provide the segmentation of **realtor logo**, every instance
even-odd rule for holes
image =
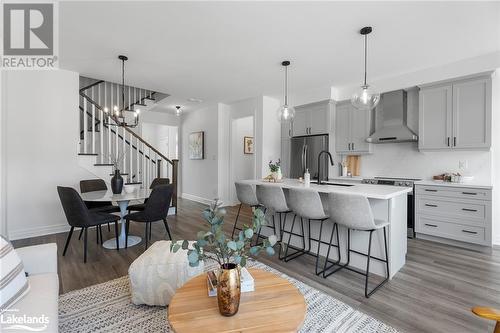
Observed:
[[[3,3],[2,7],[3,29],[3,36],[1,68],[24,69],[50,69],[54,67],[57,60],[56,30],[54,16],[56,3],[30,3],[13,2],[9,3]]]
[[[53,55],[53,40],[54,36],[53,31],[54,26],[53,21],[53,4],[49,3],[41,4],[4,4],[4,11],[3,15],[4,27],[4,55]]]

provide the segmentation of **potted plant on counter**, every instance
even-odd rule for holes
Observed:
[[[186,239],[180,243],[176,241],[172,241],[170,250],[175,253],[180,249],[188,250],[187,254],[189,264],[192,268],[198,266],[200,261],[208,259],[212,259],[217,261],[220,267],[217,288],[217,296],[219,311],[224,316],[231,316],[237,313],[239,307],[241,283],[240,274],[240,267],[245,267],[249,254],[256,255],[263,251],[272,256],[275,252],[273,248],[277,241],[276,235],[272,235],[263,241],[261,245],[251,246],[251,241],[254,235],[265,222],[264,212],[258,208],[253,211],[252,226],[244,225],[243,229],[234,240],[223,233],[223,226],[225,213],[225,209],[220,208],[220,202],[216,199],[212,203],[203,213],[203,217],[209,225],[209,230],[198,232],[196,242],[193,243],[193,249],[188,249],[189,243]]]
[[[281,162],[279,158],[274,164],[272,160],[270,160],[268,165],[271,172],[271,177],[276,181],[280,181],[282,178],[281,165],[280,167]]]

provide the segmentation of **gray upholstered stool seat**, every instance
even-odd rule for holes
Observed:
[[[242,229],[237,227],[237,224],[241,209],[243,204],[247,205],[253,208],[260,207],[260,205],[252,185],[247,183],[241,182],[235,182],[236,194],[238,199],[240,203],[237,215],[234,223],[232,232],[231,237],[233,237],[236,230],[242,231]]]
[[[271,212],[272,220],[272,228],[274,229],[274,233],[281,236],[280,241],[282,237],[282,215],[284,214],[285,221],[287,213],[291,212],[286,200],[285,195],[281,186],[271,185],[262,185],[258,184],[260,185],[256,185],[256,195],[260,205],[264,207],[266,214],[269,210]],[[275,220],[275,214],[279,214],[279,230],[277,230]],[[257,235],[257,243],[260,237],[260,229]]]
[[[289,207],[295,215],[292,222],[291,228],[287,231],[284,225],[284,233],[288,233],[288,238],[284,255],[279,258],[285,261],[288,261],[304,254],[312,255],[316,258],[315,269],[316,276],[323,273],[324,269],[329,268],[326,263],[330,262],[331,266],[339,263],[327,260],[322,270],[319,269],[319,255],[322,244],[327,244],[329,249],[332,245],[331,240],[327,242],[321,239],[324,222],[329,220],[329,215],[325,213],[323,205],[320,196],[318,192],[310,189],[297,189],[293,188],[289,190]],[[288,254],[292,235],[301,238],[303,246],[302,248],[296,248],[294,253]],[[311,221],[319,221],[320,226],[318,238],[313,238],[311,234]],[[294,228],[296,216],[300,217],[301,234],[294,233]],[[308,245],[306,249],[305,242],[305,233],[304,220],[308,220]],[[316,253],[311,253],[311,241],[317,242],[317,249]],[[332,235],[336,228],[336,224],[332,225]],[[338,231],[337,234],[337,244],[333,246],[338,247]]]
[[[328,273],[326,272],[334,266],[326,268],[326,262],[322,277],[326,277],[344,268],[365,276],[365,297],[368,298],[386,282],[388,281],[389,275],[388,253],[386,229],[390,223],[386,221],[374,219],[372,210],[369,202],[366,197],[359,195],[336,193],[330,193],[328,197],[328,206],[330,215],[336,224],[342,225],[346,227],[348,231],[347,240],[347,259],[346,263],[337,265],[333,271]],[[386,267],[386,275],[385,279],[370,291],[368,291],[369,269],[370,261],[372,258],[385,263]],[[368,247],[368,254],[350,249],[350,230],[364,231],[369,232]],[[385,259],[377,258],[371,255],[372,241],[373,233],[383,229],[385,255]],[[351,252],[367,257],[367,264],[365,273],[358,270],[349,267],[350,257]],[[341,261],[341,253],[339,248],[337,248],[338,260],[340,264]],[[330,246],[327,252],[327,259],[330,252]],[[333,239],[333,231],[330,238]],[[338,236],[338,226],[337,228],[337,238]]]

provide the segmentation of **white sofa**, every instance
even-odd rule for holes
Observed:
[[[25,273],[27,271],[30,288],[29,292],[20,300],[13,305],[10,309],[17,309],[15,316],[39,317],[43,315],[48,318],[47,329],[42,332],[58,332],[58,309],[59,281],[57,271],[57,247],[55,243],[46,244],[26,247],[15,249],[24,265]],[[2,323],[2,328],[9,326]],[[17,332],[25,332],[22,330],[14,330]]]

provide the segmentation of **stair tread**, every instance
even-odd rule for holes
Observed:
[[[98,163],[94,164],[94,166],[112,166],[115,164],[111,163]]]
[[[98,154],[96,153],[78,153],[78,155],[89,156],[98,156]]]
[[[128,175],[128,173],[120,173],[120,175]],[[110,176],[114,176],[114,172],[113,174],[110,174]]]
[[[146,104],[140,103],[134,103],[133,105],[144,106],[148,106]]]

